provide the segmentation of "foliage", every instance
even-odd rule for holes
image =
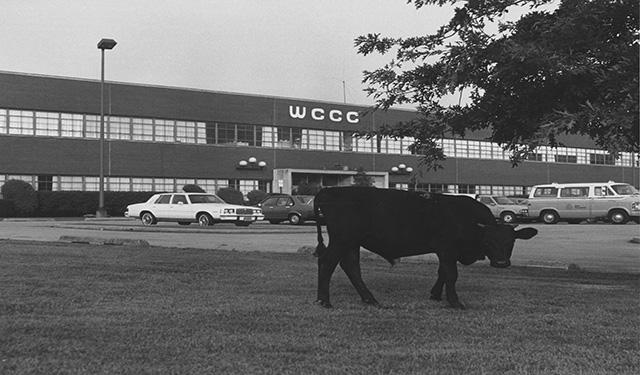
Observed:
[[[0,199],[0,218],[2,218],[13,217],[15,214],[14,209],[13,202],[5,199]]]
[[[37,209],[38,203],[37,196],[35,191],[31,184],[21,180],[7,180],[0,190],[3,198],[13,203],[14,211],[15,215],[21,217],[26,217],[33,216]]]
[[[198,185],[194,184],[188,184],[183,186],[182,190],[187,193],[206,193],[206,191]]]
[[[227,203],[231,204],[244,205],[244,197],[241,191],[231,188],[220,188],[216,194]]]
[[[612,152],[639,152],[638,118],[639,27],[638,20],[639,2],[635,0],[560,0],[496,0],[459,2],[455,0],[408,0],[418,9],[428,5],[456,6],[453,17],[432,35],[401,38],[382,37],[379,33],[356,37],[355,44],[360,54],[395,52],[395,58],[381,69],[363,72],[368,93],[375,98],[379,108],[385,109],[397,104],[416,103],[421,115],[415,122],[386,127],[369,134],[380,134],[394,137],[411,136],[416,138],[415,148],[427,153],[426,164],[433,165],[444,157],[433,142],[447,134],[463,136],[468,131],[490,129],[490,141],[498,143],[511,152],[513,162],[517,163],[539,145],[562,146],[557,137],[564,134],[577,134],[591,137],[597,145]],[[446,106],[442,104],[442,98],[451,94],[469,97],[468,103]],[[516,22],[499,21],[516,8],[527,10]]]
[[[305,180],[301,180],[297,186],[297,188],[293,189],[292,194],[295,195],[314,195],[318,193],[321,188],[317,183],[312,183]]]
[[[372,177],[366,174],[363,167],[359,167],[356,174],[353,178],[353,186],[373,186],[373,181]]]
[[[78,217],[95,214],[98,207],[99,192],[73,191],[37,191],[38,207],[37,216],[46,217]],[[117,192],[105,191],[105,208],[110,216],[123,216],[126,206],[130,204],[139,203],[147,201],[154,193],[150,192]]]
[[[251,191],[247,194],[248,204],[254,206],[258,204],[261,201],[267,196],[267,193],[260,190],[255,190]]]
[[[458,289],[470,309],[458,312],[428,298],[428,288],[437,278],[437,264],[420,261],[404,261],[391,268],[382,258],[363,259],[363,274],[385,308],[374,308],[362,304],[345,274],[337,271],[333,279],[335,309],[328,311],[313,304],[317,267],[310,254],[280,253],[164,248],[146,248],[0,241],[0,332],[1,374],[59,373],[296,374],[628,374],[639,373],[637,275],[572,272],[556,269],[531,269],[516,267],[504,271],[479,264],[462,268]]]

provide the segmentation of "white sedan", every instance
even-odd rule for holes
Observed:
[[[238,226],[249,226],[252,222],[264,219],[261,209],[257,207],[228,204],[214,194],[194,193],[164,193],[153,195],[147,202],[128,205],[125,213],[125,217],[140,218],[144,225],[153,225],[160,221],[170,221],[185,225],[196,222],[201,226],[206,226],[221,222],[227,222],[234,223]]]

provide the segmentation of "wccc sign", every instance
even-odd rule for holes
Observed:
[[[345,121],[352,124],[355,124],[359,122],[359,113],[356,111],[350,111],[344,112],[337,109],[331,109],[327,110],[318,107],[307,110],[307,107],[303,106],[297,106],[289,105],[289,114],[291,118],[298,119],[305,119],[309,113],[310,118],[314,120],[321,121],[327,119],[333,122],[340,122]]]

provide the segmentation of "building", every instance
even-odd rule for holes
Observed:
[[[473,134],[464,139],[441,139],[447,159],[442,170],[428,171],[420,167],[420,158],[406,150],[412,140],[368,139],[355,135],[357,131],[374,129],[383,125],[412,119],[416,112],[405,110],[374,111],[366,107],[337,103],[112,82],[105,83],[105,191],[176,191],[186,184],[198,184],[211,193],[222,187],[234,187],[246,193],[255,189],[271,192],[291,192],[303,181],[325,186],[350,184],[359,167],[373,178],[376,186],[406,189],[506,195],[523,194],[534,184],[553,182],[616,181],[639,185],[638,156],[625,152],[616,160],[583,137],[565,137],[564,142],[569,146],[555,149],[541,148],[530,160],[513,169],[502,148],[485,140],[483,134]],[[99,190],[100,81],[5,72],[0,72],[0,186],[8,179],[21,179],[29,182],[38,190]]]

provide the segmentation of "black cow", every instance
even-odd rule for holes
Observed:
[[[329,287],[331,277],[338,263],[347,275],[364,302],[375,305],[379,304],[361,279],[360,258],[360,246],[381,256],[393,264],[397,258],[429,253],[436,253],[439,259],[438,279],[431,290],[431,300],[441,300],[443,286],[446,286],[446,298],[453,308],[463,308],[454,289],[458,274],[456,262],[469,265],[488,256],[491,266],[502,268],[510,266],[510,258],[516,238],[529,239],[538,234],[535,228],[526,228],[516,231],[513,226],[498,224],[489,209],[483,204],[467,196],[455,196],[436,194],[421,194],[398,190],[381,189],[370,187],[333,187],[323,189],[315,196],[314,207],[316,217],[321,217],[327,228],[329,239],[328,247],[324,246],[320,219],[317,223],[318,245],[316,249],[318,260],[318,289],[317,304],[330,308]]]

